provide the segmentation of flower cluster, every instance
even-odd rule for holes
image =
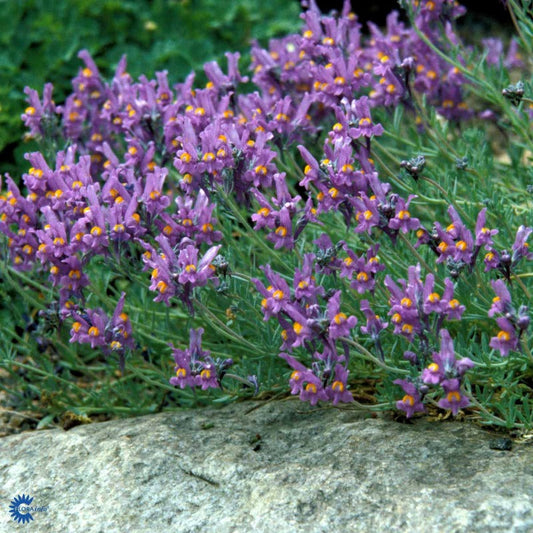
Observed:
[[[496,336],[492,337],[489,344],[493,348],[499,350],[502,356],[507,356],[510,351],[519,349],[519,342],[521,337],[529,329],[530,321],[529,310],[527,306],[521,305],[517,310],[513,307],[510,293],[503,280],[500,279],[492,282],[492,286],[496,296],[493,298],[491,307],[488,312],[489,317],[499,315],[496,321],[500,329]]]
[[[388,314],[391,315],[391,321],[394,325],[394,333],[401,335],[411,342],[417,337],[423,343],[429,333],[438,334],[444,320],[460,319],[466,308],[454,296],[454,288],[453,283],[448,277],[444,281],[444,289],[441,294],[435,289],[435,279],[433,274],[428,273],[423,284],[420,278],[420,265],[408,267],[408,280],[398,280],[399,285],[393,281],[388,274],[385,278],[384,283],[391,296],[389,300],[391,307]]]
[[[124,371],[125,357],[126,350],[131,350],[135,348],[135,344],[131,335],[132,331],[131,323],[129,317],[123,310],[125,297],[125,293],[122,293],[111,318],[106,315],[105,311],[99,308],[95,309],[90,309],[83,313],[76,309],[77,306],[67,306],[69,315],[74,319],[71,329],[71,335],[70,342],[87,343],[91,345],[91,348],[101,347],[106,354],[113,352],[118,354],[121,370]]]
[[[174,370],[176,375],[170,379],[170,383],[183,389],[187,386],[194,387],[198,386],[203,390],[210,388],[219,388],[222,379],[227,371],[233,364],[232,358],[223,360],[219,359],[214,360],[211,356],[209,351],[204,351],[201,346],[202,336],[204,332],[203,328],[190,330],[190,342],[189,346],[185,351],[174,347],[171,343],[173,357],[176,365]]]
[[[277,319],[282,329],[281,335],[283,340],[280,356],[286,360],[293,370],[290,380],[291,393],[300,395],[300,399],[308,401],[314,405],[320,400],[332,400],[335,405],[338,401],[347,402],[352,401],[352,395],[347,389],[348,366],[347,347],[344,339],[350,335],[357,322],[356,316],[347,316],[341,309],[340,302],[341,290],[326,292],[322,286],[318,285],[314,274],[318,268],[317,257],[313,254],[305,254],[303,268],[295,272],[292,291],[287,281],[273,271],[268,265],[262,268],[269,283],[268,288],[258,279],[252,280],[263,297],[261,305],[265,321],[272,317]],[[289,352],[299,347],[304,347],[307,353],[312,354],[312,363],[307,367],[285,351]],[[343,347],[344,353],[338,353],[337,340]]]
[[[474,366],[472,360],[465,358],[457,361],[454,354],[453,343],[448,330],[442,328],[444,320],[459,320],[466,308],[454,296],[454,284],[448,277],[444,281],[444,289],[441,293],[436,291],[434,274],[428,273],[424,282],[420,278],[420,265],[410,267],[408,280],[399,280],[398,285],[387,275],[384,282],[391,296],[389,302],[391,306],[389,312],[394,328],[393,333],[402,336],[412,343],[416,342],[418,351],[414,352],[409,350],[404,353],[404,358],[410,362],[415,376],[408,380],[398,379],[393,382],[402,387],[406,394],[402,400],[397,402],[397,408],[406,412],[407,417],[411,417],[416,411],[424,411],[423,399],[429,390],[428,385],[440,385],[447,395],[437,403],[441,407],[452,410],[454,416],[460,408],[469,405],[469,399],[460,392],[461,379],[466,371]],[[431,339],[441,335],[440,352],[432,352]],[[432,363],[424,367],[431,353]]]
[[[510,252],[494,245],[498,230],[487,227],[487,207],[478,212],[475,228],[467,226],[468,214],[450,204],[448,225],[432,220],[424,227],[416,193],[402,196],[384,178],[374,150],[386,130],[377,117],[400,106],[411,116],[421,96],[440,116],[452,121],[488,116],[469,107],[465,100],[467,53],[455,55],[455,68],[441,56],[460,43],[450,23],[465,10],[454,1],[413,1],[414,28],[407,27],[393,11],[384,30],[369,23],[370,36],[364,36],[347,0],[339,16],[322,16],[314,2],[302,16],[304,24],[300,33],[271,41],[267,50],[254,43],[251,52],[254,90],[248,91],[248,78],[238,71],[239,54],[227,53],[227,73],[214,61],[203,66],[208,84],[196,88],[194,74],[171,88],[166,71],[133,81],[123,57],[110,81],[105,81],[87,50],[78,54],[85,64],[73,81],[73,92],[61,106],[53,103],[51,83],[45,86],[41,100],[37,92],[27,88],[29,104],[22,117],[32,136],[69,148],[58,152],[53,163],[37,152],[26,155],[31,168],[22,177],[25,192],[9,175],[0,198],[0,230],[6,237],[10,261],[17,271],[44,271],[58,294],[60,318],[72,320],[71,340],[118,353],[122,366],[126,352],[136,348],[123,293],[110,319],[102,308],[88,308],[93,259],[98,258],[116,267],[145,272],[145,286],[169,307],[180,301],[192,317],[198,292],[210,284],[222,290],[218,275],[228,273],[228,263],[218,253],[235,244],[224,238],[224,216],[233,204],[247,212],[236,217],[241,227],[252,225],[255,239],[265,238],[274,249],[302,259],[288,278],[274,271],[270,263],[261,267],[268,284],[251,279],[262,298],[261,309],[264,319],[275,318],[282,330],[281,356],[293,370],[288,385],[304,401],[352,402],[348,382],[350,352],[358,319],[345,310],[354,301],[366,321],[359,329],[375,350],[383,367],[387,357],[381,342],[383,334],[412,347],[404,353],[414,375],[408,380],[396,380],[406,394],[397,406],[409,416],[421,410],[430,385],[441,387],[445,395],[437,404],[455,413],[469,403],[461,388],[465,372],[474,365],[468,358],[457,360],[445,321],[460,320],[466,309],[454,295],[462,271],[472,274],[483,249],[485,273],[502,277],[491,284],[497,294],[488,315],[495,316],[501,331],[489,343],[503,355],[517,349],[530,321],[526,305],[514,310],[506,283],[511,284],[520,261],[533,259],[526,242],[533,228],[520,226]],[[177,366],[170,382],[179,387],[217,388],[232,360],[217,361],[201,348],[202,329],[191,329],[188,350],[171,349]],[[420,263],[407,269],[407,280],[394,281],[389,273],[381,281],[383,244],[376,242],[383,236],[392,249],[405,240],[415,253],[425,244],[434,254],[435,270],[422,280]],[[398,163],[418,186],[426,161],[423,155]],[[336,242],[316,229],[338,219],[346,236]],[[486,40],[487,61],[493,65],[503,49],[497,40]],[[505,63],[518,66],[516,45],[511,44]],[[390,297],[386,306],[379,303],[379,291]],[[450,277],[437,275],[441,264],[445,265]],[[373,310],[383,310],[390,319],[386,323]],[[416,122],[421,131],[427,126],[420,117]],[[434,349],[440,336],[440,352]]]
[[[455,416],[458,410],[469,405],[470,401],[461,390],[461,381],[466,371],[475,365],[470,359],[465,357],[458,360],[455,356],[453,342],[447,330],[443,328],[440,332],[441,341],[439,352],[434,352],[432,356],[432,362],[425,368],[417,379],[413,380],[398,379],[393,382],[401,386],[405,393],[404,397],[396,403],[397,408],[405,412],[408,418],[418,411],[424,411],[423,397],[429,392],[429,385],[440,385],[446,395],[438,401],[439,407],[451,410]]]

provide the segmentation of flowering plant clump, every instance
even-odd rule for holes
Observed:
[[[214,62],[205,64],[206,86],[195,86],[195,74],[172,87],[167,72],[132,80],[124,57],[108,82],[86,50],[79,53],[84,65],[73,80],[73,92],[60,106],[54,102],[52,84],[46,84],[42,96],[27,88],[28,106],[22,117],[31,135],[45,143],[49,151],[26,154],[30,167],[19,181],[6,176],[0,199],[0,227],[5,238],[6,277],[41,294],[28,297],[32,305],[52,305],[60,331],[70,330],[69,343],[90,345],[84,358],[116,354],[124,380],[129,371],[146,386],[158,386],[182,403],[189,389],[216,389],[230,399],[250,391],[288,389],[303,401],[358,405],[364,400],[369,409],[399,409],[409,418],[418,412],[466,412],[491,424],[524,429],[532,426],[530,301],[532,253],[527,245],[533,226],[530,196],[533,101],[528,99],[529,82],[512,87],[509,80],[531,76],[526,52],[531,51],[531,21],[516,2],[508,2],[519,35],[506,46],[495,38],[482,41],[482,61],[477,47],[464,46],[453,22],[466,11],[456,1],[403,2],[412,24],[401,23],[397,12],[390,13],[385,29],[369,23],[367,36],[347,1],[340,14],[324,16],[311,1],[299,33],[271,41],[267,49],[253,44],[250,79],[239,71],[239,53],[227,53],[227,69]],[[494,158],[486,131],[495,125],[506,135],[494,134],[508,158]],[[164,378],[169,359],[168,344],[173,342],[174,375]],[[363,393],[362,383],[375,383],[372,394]],[[233,363],[242,376],[226,373]]]

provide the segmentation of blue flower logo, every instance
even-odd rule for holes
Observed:
[[[20,523],[26,523],[32,521],[33,517],[29,511],[24,512],[24,510],[20,510],[20,506],[29,506],[32,502],[34,498],[23,494],[22,496],[18,495],[11,501],[10,506],[10,513],[14,520]]]

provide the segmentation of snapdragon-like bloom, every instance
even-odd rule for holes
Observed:
[[[328,397],[332,402],[335,405],[340,402],[345,403],[353,402],[353,395],[347,388],[347,379],[349,372],[342,365],[338,364],[335,367],[333,379],[330,385],[326,389],[326,393]]]
[[[509,291],[506,286],[505,282],[502,280],[496,280],[491,282],[494,291],[496,295],[493,299],[491,307],[488,312],[488,316],[491,317],[498,313],[504,315],[512,310],[511,300],[511,296]]]
[[[285,206],[279,212],[277,226],[274,231],[268,234],[266,238],[274,243],[274,248],[277,249],[284,247],[290,250],[294,247],[294,241],[292,223],[290,212]]]
[[[359,257],[344,244],[343,248],[347,255],[344,259],[341,266],[340,276],[351,279],[350,287],[361,294],[367,291],[373,292],[375,285],[375,276],[377,272],[384,270],[385,266],[381,264],[377,253],[379,249],[379,245],[370,246],[365,255]]]
[[[316,405],[320,401],[328,401],[328,394],[321,381],[318,377],[312,375],[307,377],[307,381],[304,388],[300,393],[300,400],[305,401],[309,401],[312,406]]]
[[[295,335],[294,341],[290,347],[295,348],[303,345],[314,337],[314,333],[310,326],[312,325],[313,321],[306,316],[305,311],[292,303],[288,303],[286,307],[285,311],[289,317],[293,320],[292,329]]]
[[[276,316],[283,310],[285,310],[287,305],[290,301],[291,294],[289,285],[279,274],[275,273],[269,265],[261,267],[270,284],[267,289],[260,280],[254,278],[252,281],[263,298],[261,305],[262,311],[264,314],[264,319],[267,320],[272,316]]]
[[[381,124],[374,124],[371,117],[370,106],[370,102],[368,96],[363,96],[350,102],[346,99],[341,102],[346,106],[348,119],[350,124],[349,134],[352,139],[356,139],[360,137],[365,137],[370,138],[374,136],[379,136],[383,134],[384,130]]]
[[[500,329],[496,336],[492,337],[489,343],[489,346],[494,349],[499,350],[502,356],[507,356],[510,351],[517,350],[519,343],[514,326],[511,321],[504,317],[500,317],[496,321]]]
[[[440,334],[441,340],[439,352],[433,354],[433,362],[424,369],[421,376],[424,383],[431,384],[440,384],[446,379],[461,378],[468,369],[473,368],[474,364],[469,358],[462,358],[458,361],[455,356],[453,342],[449,333],[446,329],[441,329]]]
[[[329,335],[331,339],[336,339],[340,337],[349,337],[351,329],[355,327],[358,319],[354,316],[348,316],[344,313],[340,311],[340,299],[341,291],[336,291],[332,297],[328,300],[327,309],[327,316],[330,322],[329,327]]]
[[[423,293],[423,312],[429,315],[432,312],[443,313],[447,310],[448,303],[447,299],[442,297],[445,296],[435,290],[434,281],[434,275],[430,273],[426,276]],[[447,277],[444,283],[448,282],[447,288],[451,282]],[[453,295],[453,283],[451,287]]]
[[[144,190],[140,198],[140,199],[146,207],[147,213],[152,217],[154,217],[165,209],[170,203],[168,196],[162,193],[162,188],[167,175],[168,175],[168,170],[157,167],[154,171],[147,174]]]
[[[199,261],[198,258],[198,250],[194,245],[189,245],[180,251],[177,259],[178,275],[177,279],[179,283],[184,284],[189,283],[193,286],[198,287],[204,286],[214,275],[214,268],[211,263],[215,258],[221,246],[219,245],[211,247]]]
[[[469,405],[470,401],[468,397],[461,393],[460,388],[460,383],[459,379],[447,379],[440,383],[445,393],[445,397],[438,401],[439,407],[451,410],[453,415],[456,416],[459,410]]]
[[[44,125],[52,123],[56,115],[57,109],[52,99],[53,86],[50,82],[44,85],[43,96],[43,100],[41,103],[37,91],[26,86],[24,91],[27,96],[29,105],[25,110],[21,117],[31,136],[45,135]]]
[[[492,236],[498,233],[498,229],[489,229],[486,225],[486,213],[487,209],[483,208],[479,213],[476,221],[475,232],[475,246],[485,246],[486,249],[488,249],[493,245]]]
[[[90,344],[91,348],[100,347],[105,355],[114,354],[118,356],[121,371],[124,371],[126,353],[135,348],[136,344],[132,334],[132,327],[129,317],[124,311],[125,295],[124,291],[118,301],[112,316],[108,317],[104,310],[100,308],[94,309],[88,309],[82,312],[79,307],[65,297],[62,298],[63,305],[61,315],[63,319],[70,317],[74,319],[71,329],[71,335],[70,342],[86,343]]]
[[[419,306],[418,303],[423,293],[423,288],[420,278],[420,266],[415,267],[409,267],[409,281],[399,280],[401,287],[396,284],[388,274],[385,278],[384,283],[391,295],[390,301],[391,307],[388,314],[391,315],[391,321],[394,325],[394,333],[401,335],[411,341],[414,339],[414,335],[421,331],[422,326],[418,310]]]
[[[289,383],[291,394],[295,395],[303,392],[306,382],[315,377],[310,369],[301,363],[294,357],[286,353],[282,352],[278,355],[286,361],[293,370],[290,377]]]
[[[178,386],[183,389],[187,386],[193,387],[197,386],[204,390],[211,388],[220,388],[220,382],[227,370],[233,363],[233,359],[219,359],[213,360],[209,351],[203,350],[201,345],[202,341],[202,336],[204,332],[203,328],[191,329],[189,333],[189,347],[184,350],[176,348],[171,344],[173,357],[176,364],[174,369],[175,375],[169,381],[171,385]]]
[[[354,200],[356,211],[355,217],[358,224],[355,230],[358,234],[366,231],[370,236],[372,228],[379,225],[381,220],[378,208],[378,202],[374,197],[368,198],[363,192],[360,197]]]
[[[100,347],[105,347],[107,343],[105,338],[106,326],[108,322],[108,318],[104,310],[99,309],[90,309],[83,315],[73,312],[72,316],[75,320],[72,326],[70,342],[87,343],[91,345],[91,348]]]
[[[294,290],[294,295],[297,300],[303,300],[309,303],[315,303],[318,296],[323,296],[325,293],[324,287],[317,285],[313,270],[314,262],[316,258],[314,254],[304,254],[302,270],[296,268],[293,282]]]
[[[527,242],[529,235],[533,232],[533,228],[521,225],[518,230],[512,248],[512,263],[515,264],[523,257],[530,261],[533,260],[533,252],[529,250],[529,245]]]
[[[421,400],[420,393],[414,383],[402,379],[398,379],[393,382],[402,387],[405,393],[404,397],[400,400],[396,402],[396,407],[406,413],[406,417],[410,418],[417,412],[424,412],[425,408]]]
[[[399,198],[396,204],[394,217],[390,219],[388,224],[391,229],[400,230],[405,234],[409,231],[418,229],[420,225],[419,219],[412,217],[408,209],[410,203],[417,195],[409,195],[408,200],[404,202],[403,198]]]
[[[389,322],[384,322],[370,307],[368,300],[361,300],[360,305],[360,309],[364,314],[367,320],[366,325],[362,325],[360,329],[362,333],[369,335],[373,339],[377,339],[381,331],[387,328]]]

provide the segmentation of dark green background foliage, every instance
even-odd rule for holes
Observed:
[[[80,65],[77,52],[85,48],[92,54],[103,74],[109,76],[123,54],[128,54],[128,71],[136,79],[141,73],[150,78],[158,70],[168,70],[171,84],[183,80],[191,70],[200,70],[204,62],[216,59],[225,64],[224,51],[247,52],[251,39],[256,39],[265,44],[270,37],[285,35],[294,30],[298,22],[298,3],[284,0],[147,0],[0,0],[0,170],[16,173],[17,164],[20,172],[24,152],[37,149],[21,142],[24,132],[20,116],[26,106],[23,88],[27,85],[41,92],[44,82],[54,82],[54,99],[59,103],[70,89],[70,80],[76,73]],[[243,67],[248,62],[244,56]]]

